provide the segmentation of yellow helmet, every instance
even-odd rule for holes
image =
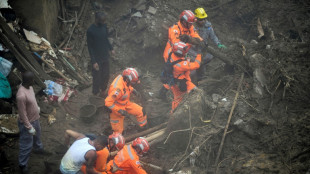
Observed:
[[[206,17],[208,16],[203,8],[197,8],[195,11],[195,16],[200,19],[208,18]]]

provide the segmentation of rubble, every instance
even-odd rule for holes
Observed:
[[[157,11],[157,9],[151,6],[149,6],[148,12],[153,15],[155,15]]]

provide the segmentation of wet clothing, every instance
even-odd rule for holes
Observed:
[[[109,51],[113,50],[113,49],[108,39],[108,32],[107,25],[105,24],[102,26],[97,26],[94,24],[93,24],[88,28],[87,33],[87,40],[88,48],[91,59],[91,63],[93,64],[103,62],[108,62],[109,55]]]
[[[34,135],[33,135],[28,132],[28,128],[26,128],[24,124],[19,121],[18,120],[18,125],[20,133],[19,142],[19,158],[18,156],[19,162],[19,166],[27,166],[27,163],[29,159],[30,154],[32,150],[32,148],[33,146],[35,150],[43,150],[43,144],[42,144],[40,136],[41,136],[41,129],[39,120],[36,120],[30,123],[32,127],[36,130],[36,134]]]
[[[132,90],[133,92],[133,87],[129,85],[129,87],[121,75],[118,75],[111,84],[109,89],[107,98],[105,100],[105,106],[106,106],[111,110],[110,117],[110,121],[112,129],[115,132],[121,133],[122,135],[123,130],[123,126],[124,116],[117,112],[121,109],[126,111],[130,114],[135,116],[141,127],[143,127],[147,122],[147,116],[143,114],[142,109],[142,107],[130,101],[130,97]]]
[[[180,35],[186,34],[190,36],[195,38],[199,38],[201,41],[202,39],[199,35],[194,27],[195,26],[192,26],[188,29],[182,26],[182,25],[179,20],[179,22],[178,23],[170,27],[168,31],[168,42],[167,40],[166,46],[164,51],[163,56],[166,62],[168,58],[168,52],[169,50],[173,45],[174,44],[181,41],[179,38]]]
[[[109,157],[109,152],[108,148],[105,148],[101,150],[96,152],[97,156],[97,157],[94,168],[95,171],[102,174],[106,174],[107,168],[107,162],[109,161],[107,161]],[[84,173],[82,174],[86,174],[86,165],[84,165],[81,167],[81,171]]]
[[[113,50],[113,49],[108,39],[108,30],[106,24],[102,26],[97,26],[93,24],[88,28],[87,33],[87,39],[88,49],[91,59],[92,72],[93,80],[93,86],[92,93],[95,95],[99,93],[100,91],[103,92],[106,90],[109,79],[109,51]],[[98,71],[93,68],[93,64],[97,63],[99,67]]]
[[[40,118],[39,113],[39,111],[37,103],[34,92],[32,86],[28,87],[30,88],[28,89],[23,86],[21,84],[16,95],[17,104],[19,117],[19,121],[24,124],[25,127],[29,129],[31,128],[31,124],[30,123],[35,121],[39,119]]]
[[[34,92],[32,86],[28,87],[30,88],[28,89],[23,86],[21,84],[16,95],[17,104],[19,116],[18,121],[18,125],[20,133],[19,148],[19,165],[22,166],[27,166],[27,165],[32,148],[33,147],[37,150],[43,150],[43,145],[40,138],[41,134],[41,129],[39,121],[40,116],[39,115],[39,111],[37,103]],[[33,135],[28,132],[32,127],[36,130],[36,134],[34,135]]]
[[[146,171],[141,167],[141,163],[139,161],[139,157],[134,149],[131,145],[125,145],[121,151],[119,151],[113,160],[109,161],[108,165],[109,167],[107,168],[110,168],[112,166],[117,168],[118,170],[115,172],[113,174],[146,174]],[[108,174],[112,174],[111,172],[109,170]]]
[[[92,93],[95,95],[99,93],[101,89],[102,93],[103,92],[107,89],[107,87],[109,79],[110,72],[109,67],[109,62],[101,62],[103,63],[98,63],[99,69],[98,71],[93,68],[92,71],[93,80]]]
[[[208,42],[209,37],[216,45],[220,44],[220,42],[218,38],[215,34],[214,30],[213,30],[211,22],[207,21],[206,21],[205,25],[202,27],[197,27],[197,32],[198,32],[200,37],[202,38],[205,43],[209,43]]]
[[[85,156],[88,151],[92,150],[96,151],[95,147],[89,144],[89,138],[86,137],[75,141],[70,147],[64,156],[61,161],[60,168],[60,170],[64,171],[63,174],[67,173],[68,172],[76,172],[76,173],[80,171],[81,167],[86,161]]]

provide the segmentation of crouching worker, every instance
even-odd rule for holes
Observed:
[[[125,145],[121,151],[119,151],[113,160],[109,161],[108,166],[109,169],[108,174],[114,173],[117,174],[146,174],[145,170],[141,167],[141,165],[139,161],[139,156],[141,156],[148,151],[150,147],[148,142],[145,138],[139,137],[134,140],[131,145]]]
[[[94,170],[98,173],[102,174],[106,174],[107,170],[107,164],[108,160],[112,158],[118,151],[122,149],[125,144],[125,140],[123,136],[121,134],[117,133],[113,133],[113,134],[109,136],[108,142],[108,146],[107,146],[101,150],[100,150],[96,152],[97,158],[94,166]],[[81,167],[81,172],[82,170],[83,174],[87,174],[86,170],[86,166],[85,164]]]
[[[191,81],[190,75],[190,71],[197,69],[200,67],[201,59],[201,54],[197,54],[195,61],[191,62],[191,61],[186,59],[185,57],[187,52],[188,52],[189,48],[184,42],[178,42],[173,45],[172,49],[169,54],[168,61],[172,64],[173,68],[173,83],[170,83],[170,89],[171,89],[174,96],[174,98],[172,102],[172,108],[171,112],[173,112],[182,100],[185,93],[197,88]]]
[[[105,100],[105,105],[111,110],[110,117],[110,122],[113,132],[123,133],[123,126],[124,116],[128,117],[131,115],[135,116],[138,122],[140,127],[144,127],[147,123],[147,116],[142,107],[137,104],[130,101],[130,97],[131,93],[137,94],[137,91],[131,86],[138,83],[139,83],[139,75],[135,68],[128,68],[123,71],[122,75],[117,76],[114,80],[110,86],[107,97]]]
[[[108,144],[107,137],[105,136],[99,136],[95,138],[97,139],[91,140],[83,134],[70,130],[66,130],[65,137],[65,144],[69,146],[70,141],[70,137],[72,137],[76,139],[76,140],[70,147],[64,156],[61,161],[60,168],[61,173],[64,174],[72,174],[81,173],[80,169],[83,164],[87,165],[86,166],[86,173],[91,174],[95,174],[99,173],[94,170],[94,168],[95,162],[97,157],[96,152],[101,150],[105,148]]]

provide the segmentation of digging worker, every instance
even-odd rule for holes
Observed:
[[[139,137],[134,140],[131,145],[125,145],[121,151],[119,151],[113,160],[109,161],[108,166],[109,169],[108,174],[114,173],[115,174],[146,174],[146,172],[141,166],[141,164],[139,160],[139,156],[141,156],[148,151],[150,147],[148,142],[145,138]]]
[[[193,25],[196,21],[197,20],[193,12],[189,10],[185,10],[180,14],[179,19],[179,21],[168,29],[168,39],[163,55],[165,62],[167,61],[169,53],[168,53],[170,48],[171,49],[173,45],[174,44],[181,41],[187,44],[188,46],[193,45],[201,45],[202,38],[200,38],[200,37]],[[168,87],[169,86],[165,85],[160,89],[159,94],[160,99],[161,98],[165,98],[164,97],[166,94]]]
[[[76,139],[76,140],[70,147],[64,156],[61,161],[60,168],[61,173],[64,174],[75,174],[81,172],[80,170],[82,165],[85,164],[86,166],[86,170],[85,168],[86,173],[91,174],[99,174],[94,169],[96,158],[97,158],[96,151],[99,151],[107,147],[108,143],[107,137],[105,136],[99,136],[95,138],[97,139],[91,140],[83,134],[70,130],[66,130],[65,137],[65,143],[68,147],[70,142],[70,137],[72,137]]]
[[[185,93],[188,92],[188,93],[192,90],[196,88],[196,87],[191,81],[190,75],[190,71],[194,70],[199,68],[201,63],[201,54],[197,54],[195,61],[191,62],[191,60],[186,59],[185,56],[189,49],[187,45],[183,42],[178,42],[173,45],[172,49],[169,50],[169,56],[167,61],[173,62],[177,61],[179,62],[174,65],[173,66],[173,76],[175,80],[175,83],[169,88],[173,91],[174,98],[172,102],[172,109],[171,111],[172,113],[182,100]]]
[[[135,68],[128,68],[123,71],[122,75],[117,76],[114,80],[110,86],[107,97],[105,100],[105,106],[111,110],[110,117],[110,121],[113,132],[114,131],[122,134],[123,130],[123,126],[124,116],[129,117],[132,115],[136,117],[138,123],[141,128],[147,124],[147,116],[143,108],[137,104],[130,101],[131,92],[138,96],[138,92],[131,86],[135,84],[140,83],[139,79],[139,75]]]
[[[213,55],[210,55],[212,54],[206,52],[206,49],[208,45],[208,40],[210,39],[216,44],[218,48],[222,49],[226,49],[226,46],[222,44],[221,43],[215,33],[212,27],[211,22],[210,23],[207,19],[208,16],[203,8],[197,8],[195,11],[195,15],[197,19],[196,25],[197,23],[197,30],[201,38],[203,39],[204,45],[203,47],[202,66],[197,70],[198,80],[200,80],[205,71],[205,65],[213,59]]]
[[[114,57],[115,53],[108,39],[108,29],[106,23],[105,25],[106,18],[105,14],[102,12],[97,12],[95,15],[95,23],[90,26],[87,31],[87,39],[88,49],[91,59],[93,81],[93,85],[92,92],[95,95],[99,95],[104,96],[104,93],[107,87],[109,78],[109,59],[110,53]]]
[[[102,174],[106,174],[107,170],[107,163],[109,159],[116,155],[116,153],[122,149],[125,144],[125,140],[123,136],[121,134],[117,133],[114,133],[110,135],[108,139],[108,146],[96,152],[97,158],[94,166],[94,170],[98,173]],[[81,172],[82,170],[83,174],[87,174],[86,170],[86,166],[85,164],[81,167]]]
[[[18,125],[20,133],[19,146],[19,166],[22,173],[27,173],[28,169],[27,165],[31,151],[34,146],[34,151],[39,153],[44,152],[43,147],[41,140],[41,129],[39,120],[40,116],[39,114],[40,110],[37,104],[34,91],[32,86],[34,83],[34,74],[28,71],[22,74],[22,83],[20,86],[16,95],[17,104],[19,117],[18,118]]]

